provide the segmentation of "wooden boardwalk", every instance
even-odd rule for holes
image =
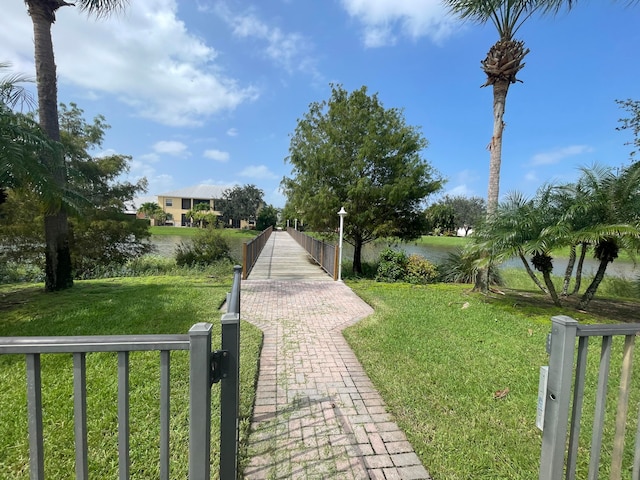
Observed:
[[[334,282],[332,278],[318,265],[314,262],[304,248],[299,245],[287,232],[280,232],[274,231],[271,235],[249,275],[247,280],[305,280]]]

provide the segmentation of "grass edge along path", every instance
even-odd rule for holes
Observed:
[[[215,279],[206,277],[166,276],[77,281],[71,290],[48,294],[42,293],[42,286],[5,285],[0,288],[0,335],[61,335],[186,333],[195,322],[213,323],[213,349],[220,348],[220,307],[231,287],[231,272],[227,278]],[[131,478],[157,479],[159,475],[159,356],[157,352],[134,352],[130,354],[131,462]],[[115,354],[88,354],[87,359],[89,473],[91,478],[117,478],[117,360]],[[45,452],[45,471],[48,478],[70,478],[74,477],[72,370],[71,355],[42,355]],[[4,480],[29,479],[24,355],[1,355],[0,363],[0,476]],[[188,478],[188,352],[171,352],[171,478]],[[259,329],[243,321],[241,325],[240,455],[244,455],[255,394],[255,386],[262,335]],[[217,477],[219,454],[219,384],[212,387],[212,479]]]
[[[518,309],[471,293],[468,285],[441,284],[422,286],[377,283],[367,280],[346,282],[362,298],[374,307],[374,314],[344,331],[345,337],[383,398],[389,410],[410,441],[434,480],[499,479],[538,479],[541,433],[535,426],[539,367],[549,363],[544,344],[554,314],[566,313],[583,322],[590,321],[586,314],[576,318],[575,311]],[[604,445],[611,445],[617,400],[622,342],[618,340],[612,362]],[[581,435],[581,447],[588,451],[595,398],[586,394]],[[587,388],[595,389],[600,344],[594,340],[594,351],[589,358]],[[630,414],[625,465],[631,467],[636,426]],[[631,411],[636,411],[640,396],[640,373],[634,368]],[[577,478],[587,478],[588,456],[583,454],[579,461]],[[607,451],[603,455],[601,477],[607,479]]]

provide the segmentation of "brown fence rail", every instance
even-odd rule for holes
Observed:
[[[243,244],[242,279],[247,279],[256,261],[269,238],[273,230],[273,226],[270,226],[261,233],[255,238],[249,242]]]
[[[302,246],[321,267],[324,270],[335,280],[337,280],[338,274],[338,249],[336,245],[330,244],[312,237],[296,230],[292,229],[287,229],[288,233],[293,237],[296,242]]]

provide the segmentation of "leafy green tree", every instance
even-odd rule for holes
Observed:
[[[630,154],[633,159],[637,153],[637,149],[640,149],[640,101],[628,99],[626,100],[615,100],[620,106],[628,111],[631,115],[630,117],[619,119],[622,125],[617,128],[617,130],[632,130],[634,137],[632,144],[634,149]]]
[[[236,185],[232,188],[226,189],[223,193],[222,205],[221,212],[226,225],[231,221],[233,228],[240,228],[240,223],[242,220],[249,221],[255,221],[259,211],[263,203],[264,192],[251,184],[241,186]]]
[[[34,32],[34,52],[38,100],[39,123],[50,139],[55,142],[61,141],[58,114],[57,83],[56,69],[51,31],[51,27],[55,20],[56,11],[63,6],[74,5],[63,1],[41,0],[25,0],[28,12],[32,20]],[[46,273],[45,288],[48,292],[72,287],[73,281],[67,212],[61,203],[53,204],[45,216],[44,226],[46,250]],[[78,0],[77,4],[81,9],[97,16],[106,15],[124,6],[127,0]],[[58,188],[64,190],[66,181],[66,174],[62,158],[44,151],[41,156],[44,165],[48,167]]]
[[[292,176],[283,178],[282,186],[291,206],[310,227],[320,232],[335,231],[338,227],[338,210],[343,206],[348,213],[344,223],[344,240],[354,246],[353,272],[358,274],[362,272],[361,256],[363,245],[378,238],[394,236],[403,239],[415,238],[425,230],[423,203],[428,196],[441,188],[442,180],[420,154],[428,144],[418,128],[406,125],[402,111],[394,108],[385,109],[376,94],[369,95],[365,86],[350,93],[339,85],[333,85],[330,100],[312,103],[308,112],[298,122],[290,142],[288,162],[292,165]]]
[[[463,228],[466,236],[471,229],[485,218],[486,214],[486,204],[485,199],[477,196],[467,197],[461,195],[453,196],[446,195],[440,202],[449,206],[454,210],[454,229]]]
[[[271,205],[266,205],[260,209],[256,222],[256,230],[261,231],[265,230],[270,226],[275,227],[278,221],[278,209]]]
[[[428,207],[425,213],[430,231],[446,234],[451,234],[455,228],[455,211],[452,206],[439,202]]]
[[[100,115],[90,124],[83,119],[83,111],[73,104],[68,108],[61,103],[60,109],[61,141],[64,148],[64,162],[68,177],[66,188],[66,210],[70,212],[71,232],[68,240],[72,251],[72,268],[76,275],[83,277],[92,275],[96,270],[110,265],[121,264],[150,250],[150,245],[144,242],[149,236],[147,222],[124,215],[125,205],[146,188],[146,179],[133,184],[121,181],[122,175],[127,171],[130,157],[123,155],[91,156],[90,152],[100,147],[105,131],[109,127]],[[42,228],[50,203],[43,200],[38,189],[24,187],[15,191],[8,198],[4,210],[3,226],[1,230],[2,244],[12,244],[15,248],[7,253],[21,258],[31,254],[30,262],[39,262],[44,253],[41,246],[43,245],[42,230],[33,230],[32,225],[38,225]]]

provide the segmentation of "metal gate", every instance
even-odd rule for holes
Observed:
[[[639,392],[638,380],[634,385],[632,374],[633,353],[636,336],[640,333],[640,324],[581,325],[575,320],[566,316],[552,317],[552,331],[549,338],[548,350],[550,354],[544,416],[542,445],[539,478],[545,480],[575,479],[579,456],[585,457],[583,470],[587,470],[586,457],[588,451],[588,473],[579,473],[578,478],[598,479],[604,458],[607,462],[603,469],[608,471],[609,478],[613,480],[624,478],[640,479],[640,427],[637,396],[635,402],[630,402],[631,391]],[[599,340],[600,346],[597,365],[592,361],[590,369],[587,361],[590,340]],[[614,390],[608,393],[609,381],[612,374],[619,382],[617,398]],[[585,398],[589,399],[590,405],[589,412],[593,412],[593,418],[583,417]],[[582,438],[580,432],[586,426],[592,428],[590,438]],[[632,425],[636,430],[634,443],[626,433]],[[636,408],[630,417],[630,403]],[[607,417],[608,403],[610,412]]]
[[[26,362],[26,377],[30,478],[36,480],[45,479],[44,458],[42,392],[41,383],[41,355],[66,353],[73,355],[73,405],[76,479],[88,480],[87,401],[87,383],[86,355],[98,352],[117,352],[118,389],[118,479],[125,480],[130,477],[129,420],[129,353],[135,351],[158,351],[160,367],[160,480],[169,480],[170,436],[169,424],[170,408],[170,351],[189,350],[189,479],[194,480],[210,480],[211,388],[213,383],[221,381],[220,479],[237,479],[239,380],[240,306],[240,286],[242,267],[236,265],[232,290],[227,297],[227,312],[221,318],[222,347],[219,351],[211,352],[212,325],[208,323],[194,324],[187,335],[134,335],[39,337],[0,337],[0,354],[24,354]]]

